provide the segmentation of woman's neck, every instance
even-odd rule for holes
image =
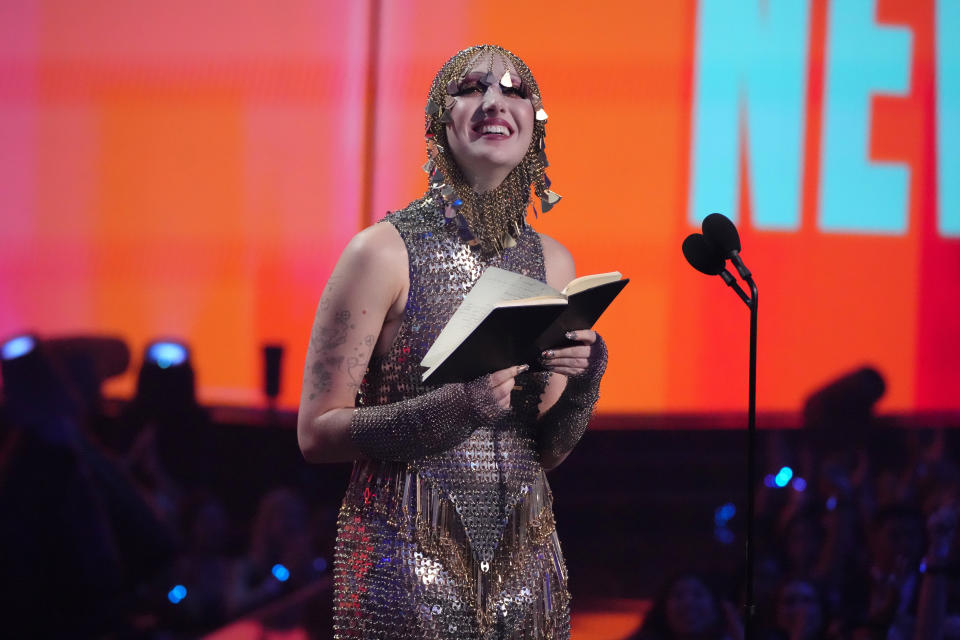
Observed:
[[[472,190],[478,194],[486,193],[494,190],[502,184],[504,180],[509,174],[509,170],[505,171],[500,171],[480,172],[468,174],[464,172],[464,177]]]

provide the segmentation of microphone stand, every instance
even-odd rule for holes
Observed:
[[[748,410],[747,477],[747,526],[745,552],[746,558],[746,570],[745,640],[753,640],[755,633],[754,627],[756,608],[754,597],[754,543],[756,456],[756,377],[757,341],[758,289],[749,271],[737,255],[732,259],[741,277],[750,288],[749,298],[726,270],[721,274],[725,282],[734,289],[750,310],[749,373]]]
[[[754,597],[754,542],[756,458],[756,382],[758,290],[752,276],[748,275],[745,279],[750,288],[751,293],[749,306],[750,310],[749,382],[748,404],[747,517],[746,552],[746,613],[745,640],[753,640],[756,609]]]
[[[753,640],[755,636],[754,626],[756,611],[754,599],[754,541],[756,458],[756,386],[758,289],[749,270],[739,256],[740,246],[739,236],[733,223],[722,214],[714,213],[706,217],[703,223],[703,234],[691,234],[683,242],[682,250],[688,262],[697,270],[708,275],[720,275],[723,280],[750,309],[749,384],[748,403],[747,484],[747,526],[745,550],[746,558],[745,640]],[[750,296],[746,294],[737,282],[735,277],[724,267],[727,259],[732,261],[740,277],[750,288]],[[712,235],[717,246],[712,246],[709,240]]]

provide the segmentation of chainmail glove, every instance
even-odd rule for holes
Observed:
[[[465,383],[447,384],[417,397],[384,405],[355,408],[349,427],[350,436],[364,454],[375,459],[395,461],[407,461],[445,451],[459,444],[480,427],[490,425],[506,411],[497,404],[488,383],[489,375]]]
[[[573,449],[585,432],[599,396],[600,381],[606,368],[608,358],[606,345],[598,334],[596,341],[592,344],[586,371],[576,376],[569,377],[565,388],[559,399],[542,417],[539,422],[540,429],[538,443],[541,453],[553,456],[560,456]]]

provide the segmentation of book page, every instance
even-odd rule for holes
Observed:
[[[557,295],[550,296],[538,296],[529,298],[525,298],[513,300],[502,301],[496,304],[494,308],[518,307],[520,306],[527,307],[543,305],[565,305],[569,303],[565,296]]]
[[[583,276],[576,278],[569,283],[567,285],[562,292],[563,295],[569,296],[582,291],[604,284],[617,281],[622,278],[622,274],[617,271],[600,274],[596,274]]]
[[[490,267],[481,276],[446,325],[421,362],[422,366],[432,367],[445,359],[483,320],[499,302],[541,296],[557,296],[558,292],[544,283],[526,276],[495,267]]]

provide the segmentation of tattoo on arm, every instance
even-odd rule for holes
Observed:
[[[328,392],[332,387],[332,374],[331,370],[338,368],[341,364],[343,360],[343,356],[332,356],[324,360],[319,358],[315,360],[311,366],[313,391],[308,398],[314,400],[318,394]]]
[[[336,313],[332,325],[318,326],[311,340],[315,352],[319,355],[328,355],[335,349],[346,342],[348,332],[355,327],[351,322],[351,313],[347,310],[343,310]]]
[[[314,400],[318,394],[329,391],[332,386],[333,371],[341,367],[344,357],[334,352],[346,342],[348,333],[354,326],[351,322],[351,314],[349,310],[343,310],[336,313],[331,325],[317,325],[311,338],[311,342],[316,358],[310,366],[312,390],[309,399]],[[322,299],[318,309],[318,315],[329,307],[329,302]],[[329,294],[335,282],[331,280],[327,285],[325,292]]]
[[[349,384],[358,388],[361,384],[367,368],[367,363],[372,353],[373,347],[376,341],[375,336],[371,334],[364,337],[362,343],[353,349],[353,355],[349,356],[346,360],[347,373],[350,380]]]
[[[318,394],[326,393],[332,388],[334,372],[339,371],[347,374],[347,385],[356,390],[362,383],[369,359],[376,343],[376,336],[372,334],[365,336],[359,344],[353,347],[352,352],[346,356],[342,355],[342,347],[346,344],[350,331],[356,327],[351,321],[351,313],[348,309],[336,312],[332,324],[318,326],[310,340],[316,357],[311,366],[311,377],[312,391],[308,399],[314,400]],[[319,312],[325,310],[321,302]]]

